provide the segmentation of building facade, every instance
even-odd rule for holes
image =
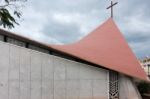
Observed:
[[[141,64],[143,67],[146,73],[149,77],[150,79],[150,58],[149,57],[145,57],[147,58],[144,58],[140,60]]]
[[[124,74],[128,71],[130,71],[129,74],[133,72],[131,70],[127,70],[122,72],[118,70],[111,67],[109,68],[102,65],[102,66],[91,61],[87,61],[87,57],[83,55],[86,59],[81,59],[76,56],[70,55],[51,46],[46,45],[15,34],[2,30],[0,30],[0,89],[0,99],[142,99],[134,83],[134,79],[147,78],[144,76],[138,78],[134,77],[135,76]],[[142,68],[137,67],[138,73],[143,73]],[[95,59],[97,57],[94,55]],[[141,79],[139,80],[145,80]]]

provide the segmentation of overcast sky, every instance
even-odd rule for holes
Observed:
[[[57,43],[58,44],[64,43],[66,44],[71,43],[83,38],[83,37],[89,33],[108,19],[110,15],[110,11],[105,8],[110,4],[110,0],[27,0],[29,1],[25,3],[25,8],[22,8],[23,15],[19,26],[15,26],[15,28],[9,31],[12,31],[39,41],[44,42],[51,44]],[[119,3],[114,9],[114,20],[123,34],[127,40],[130,46],[136,55],[140,58],[145,56],[150,55],[150,4],[150,0],[115,0],[113,1],[118,1]]]

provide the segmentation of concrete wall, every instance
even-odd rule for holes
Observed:
[[[13,44],[20,46],[25,47],[25,43],[21,41],[8,37],[7,38],[7,42]]]
[[[120,99],[142,99],[135,85],[131,79],[123,75],[121,75],[120,78],[119,82],[120,80]]]
[[[28,46],[30,49],[38,51],[43,52],[48,54],[50,52],[47,50],[42,48],[29,44]]]
[[[108,92],[109,88],[108,81],[109,80],[108,75],[108,71],[106,70],[90,66],[72,61],[54,56],[53,56],[36,51],[17,46],[2,42],[0,42],[0,99],[108,99]]]
[[[0,41],[3,41],[4,40],[4,36],[2,35],[0,35]]]

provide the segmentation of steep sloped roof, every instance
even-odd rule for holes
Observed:
[[[142,68],[139,62],[128,45],[126,41],[121,33],[115,24],[112,18],[110,18],[104,23],[88,35],[86,37],[79,41],[75,43],[67,45],[51,45],[49,46],[57,50],[65,53],[76,57],[80,59],[85,60],[89,62],[93,63],[106,68],[119,72],[127,75],[130,76],[144,80],[148,80],[146,74]]]
[[[115,24],[115,22],[110,18],[104,23],[88,35],[81,40],[75,43],[66,45],[48,45],[20,35],[13,33],[0,29],[0,34],[2,35],[6,35],[4,36],[9,37],[28,43],[26,44],[31,44],[36,45],[42,48],[51,50],[51,51],[63,53],[63,54],[71,56],[75,58],[76,58],[95,64],[99,66],[122,73],[132,77],[147,81],[149,81],[146,74],[142,68],[139,62],[132,51],[128,45],[126,41],[119,30]]]

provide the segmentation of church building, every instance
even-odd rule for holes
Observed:
[[[98,27],[88,35],[79,41],[72,44],[62,45],[50,45],[39,42],[23,36],[0,29],[0,99],[142,99],[135,85],[135,80],[144,81],[149,81],[149,80],[138,60],[128,45],[125,39],[117,27],[115,23],[111,17],[108,20]]]

